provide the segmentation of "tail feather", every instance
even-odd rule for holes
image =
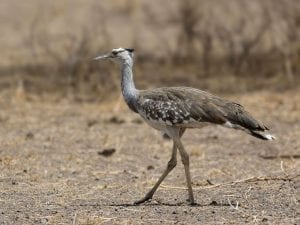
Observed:
[[[274,136],[269,133],[268,132],[269,128],[264,125],[264,124],[257,120],[248,112],[240,105],[239,104],[230,102],[226,105],[227,109],[227,114],[226,116],[227,120],[224,124],[225,126],[237,129],[240,129],[245,131],[251,135],[257,138],[265,140],[274,140],[275,138]]]
[[[269,133],[262,131],[250,130],[250,134],[255,137],[258,138],[265,140],[274,140],[276,139],[275,136],[274,136]]]
[[[225,116],[227,120],[233,124],[238,125],[244,128],[250,130],[261,131],[270,130],[264,124],[254,118],[249,112],[245,110],[243,106],[237,103],[232,102],[228,102],[222,109],[226,112]]]
[[[267,129],[262,130],[254,129],[248,129],[240,125],[231,123],[231,122],[228,121],[224,123],[223,126],[230,128],[241,130],[242,130],[247,133],[257,138],[265,140],[275,140],[276,138],[272,135],[270,133],[269,134]]]

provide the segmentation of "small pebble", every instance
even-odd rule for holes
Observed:
[[[115,153],[116,149],[112,148],[108,148],[110,149],[105,149],[101,151],[98,151],[98,155],[105,156],[103,157],[108,157]]]
[[[28,132],[26,135],[25,139],[28,140],[29,140],[34,138],[34,134],[32,132]]]
[[[154,166],[150,165],[148,167],[147,165],[147,170],[153,170],[154,168]]]

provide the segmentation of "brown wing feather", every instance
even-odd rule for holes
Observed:
[[[226,108],[227,114],[226,118],[231,122],[231,123],[240,125],[241,126],[250,130],[257,130],[261,131],[268,130],[268,128],[264,125],[252,117],[249,112],[248,112],[239,104],[231,102],[228,102],[224,107]]]
[[[140,101],[147,99],[147,100],[151,100],[151,104],[157,103],[161,104],[164,102],[172,102],[176,108],[178,112],[182,112],[184,114],[189,113],[189,117],[197,121],[202,122],[207,122],[219,124],[223,124],[228,121],[235,125],[238,125],[245,128],[249,130],[256,130],[263,131],[268,129],[268,128],[253,118],[240,104],[236,103],[223,99],[211,94],[197,89],[186,87],[166,87],[143,91],[140,94]],[[171,109],[168,112],[170,118],[172,118],[174,113]]]

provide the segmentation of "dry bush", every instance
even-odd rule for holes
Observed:
[[[38,10],[28,21],[28,29],[26,33],[22,38],[22,45],[25,50],[26,58],[16,64],[12,63],[11,67],[14,74],[17,74],[17,85],[28,91],[49,92],[58,91],[63,94],[72,97],[96,96],[103,93],[103,89],[109,89],[116,86],[113,82],[109,82],[108,78],[110,71],[109,67],[105,64],[100,65],[92,61],[93,57],[102,52],[112,47],[109,43],[110,37],[106,29],[107,11],[103,9],[102,5],[96,2],[87,9],[92,13],[86,14],[85,21],[77,21],[76,26],[66,27],[59,27],[65,25],[57,23],[54,27],[49,26],[53,19],[53,14],[52,10],[64,10],[64,6],[59,6],[50,2],[45,2],[39,7],[47,7],[46,14],[44,10]],[[80,10],[75,5],[69,13]],[[94,25],[100,21],[102,25],[95,28]],[[71,21],[64,21],[65,24]]]
[[[265,87],[275,77],[280,77],[275,82],[280,86],[285,82],[291,84],[297,83],[299,75],[300,55],[300,2],[296,0],[255,0],[251,1],[241,0],[195,0],[177,1],[169,0],[163,1],[129,0],[103,1],[89,0],[84,2],[78,1],[44,1],[30,0],[30,5],[13,0],[3,6],[7,20],[0,21],[4,33],[13,38],[10,43],[6,38],[2,44],[6,65],[2,60],[0,84],[4,88],[15,76],[18,84],[22,84],[26,90],[58,91],[68,96],[96,96],[102,100],[109,90],[114,89],[118,86],[118,76],[110,76],[117,69],[110,63],[94,63],[90,60],[98,54],[120,46],[133,47],[137,49],[137,75],[144,74],[137,78],[140,86],[147,87],[150,83],[156,86],[166,83],[171,85],[186,84],[205,87],[205,78],[220,80],[225,89],[227,81],[234,84],[235,80],[226,76],[244,79],[247,87],[250,78],[255,77],[254,86]],[[218,90],[219,84],[208,88]]]
[[[201,1],[190,0],[182,2],[179,6],[176,23],[181,24],[178,39],[178,45],[182,48],[177,57],[184,59],[184,62],[201,63],[201,68],[204,74],[208,75],[212,73],[217,74],[221,72],[232,73],[238,75],[275,75],[282,73],[286,75],[289,81],[294,80],[294,74],[299,72],[298,64],[300,47],[299,43],[300,37],[300,27],[299,20],[300,6],[299,2],[291,0],[281,1],[282,0],[264,1]]]

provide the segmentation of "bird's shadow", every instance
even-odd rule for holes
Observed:
[[[190,205],[186,203],[172,203],[156,202],[149,202],[142,204],[126,203],[119,203],[121,204],[115,203],[117,204],[110,204],[106,206],[124,207],[140,207],[145,206],[143,207],[152,206],[167,206],[171,207],[180,206],[189,206],[198,207],[203,205],[198,204]]]
[[[161,206],[178,207],[182,206],[199,207],[206,207],[210,206],[217,207],[232,206],[228,203],[219,203],[215,201],[211,201],[210,203],[204,204],[195,203],[193,204],[189,204],[188,202],[170,203],[163,202],[159,201],[155,200],[157,201],[149,201],[142,204],[128,203],[121,203],[109,204],[105,206],[123,207],[129,207],[154,206]]]

